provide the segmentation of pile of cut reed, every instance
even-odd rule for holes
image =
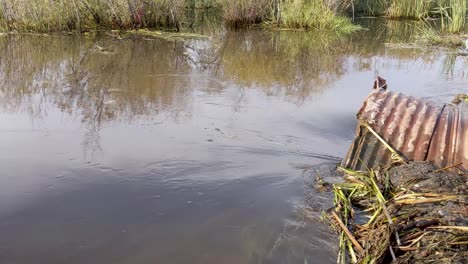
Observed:
[[[367,172],[358,172],[341,168],[345,175],[345,183],[334,184],[335,206],[330,213],[329,220],[340,234],[338,263],[464,263],[468,258],[468,190],[467,185],[468,175],[464,174],[451,173],[444,169],[437,170],[429,164],[421,163],[411,163],[394,167],[389,170],[371,170]]]

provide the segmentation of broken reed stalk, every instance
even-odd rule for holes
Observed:
[[[397,261],[396,256],[394,252],[392,247],[390,246],[389,245],[389,250],[391,254],[392,258],[392,261],[395,262]]]
[[[364,252],[364,250],[357,240],[354,237],[348,229],[343,223],[338,215],[333,211],[332,210],[332,215],[335,219],[341,228],[348,237],[353,245],[354,245],[359,253],[360,254],[362,255]]]
[[[435,173],[451,169],[457,167],[464,164],[462,163],[464,162],[461,162],[459,163],[445,167],[434,171]]]
[[[396,196],[394,198],[395,203],[398,204],[407,204],[405,205],[414,204],[431,203],[440,202],[444,201],[457,200],[462,197],[465,197],[462,195],[452,195],[436,194],[438,195],[430,194],[425,194],[415,193],[413,194],[407,194]]]
[[[468,226],[433,226],[429,227],[426,228],[430,229],[449,229],[461,231],[466,232],[468,232]]]
[[[407,162],[407,160],[402,156],[392,147],[370,126],[367,122],[361,121],[362,125],[368,130],[385,146],[392,154],[396,159],[397,161],[402,162]]]
[[[452,220],[458,217],[467,217],[465,209],[468,188],[463,187],[466,180],[465,176],[446,172],[445,175],[438,174],[418,181],[418,173],[408,175],[406,181],[398,183],[379,176],[384,174],[380,170],[364,172],[353,171],[345,168],[338,168],[346,174],[344,183],[335,184],[335,208],[330,215],[331,219],[339,226],[340,236],[340,249],[338,263],[380,263],[386,259],[405,263],[410,258],[420,258],[423,254],[427,261],[422,263],[436,262],[442,258],[451,259],[457,263],[459,259],[463,259],[468,256],[468,226],[458,226],[459,222]],[[361,223],[362,217],[358,219],[354,217],[354,210],[359,210],[369,218],[366,223]],[[452,180],[452,176],[457,179],[453,182],[441,182],[440,178],[447,177]],[[434,184],[424,188],[423,180],[432,179],[429,184]],[[417,169],[410,163],[402,166]],[[441,216],[440,211],[444,211],[448,216]],[[454,190],[453,184],[462,188]],[[406,172],[404,168],[398,173]],[[437,186],[436,190],[431,186]],[[427,171],[436,172],[432,169]],[[454,194],[445,194],[450,192]]]
[[[387,219],[388,222],[392,227],[394,224],[386,206],[387,201],[386,200],[381,192],[379,187],[374,179],[376,175],[373,171],[370,171],[370,179],[372,183],[373,187],[375,191],[376,197]],[[398,247],[399,245],[400,247],[401,243],[399,236],[397,232],[395,232],[395,237]]]

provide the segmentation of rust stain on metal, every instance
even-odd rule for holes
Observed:
[[[467,107],[463,108],[452,105],[441,105],[434,102],[387,91],[383,89],[376,89],[374,84],[374,89],[366,99],[357,115],[359,120],[368,124],[391,146],[407,159],[417,161],[429,161],[439,167],[445,167],[457,164],[462,164],[453,168],[468,171],[468,120]],[[358,124],[355,140],[351,146],[346,157],[343,161],[342,166],[356,170],[365,170],[379,165],[386,166],[391,164],[391,152],[376,139],[374,135],[363,126]]]

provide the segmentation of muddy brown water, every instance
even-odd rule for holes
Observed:
[[[303,32],[276,32],[257,30],[231,31],[215,26],[196,28],[197,32],[210,37],[197,39],[153,39],[141,36],[117,38],[108,33],[64,36],[0,35],[0,264],[61,263],[334,263],[336,242],[333,234],[319,221],[320,211],[332,205],[330,193],[317,192],[307,186],[315,171],[327,170],[337,164],[345,154],[354,134],[356,111],[367,94],[376,75],[380,74],[389,81],[389,89],[416,96],[430,97],[437,101],[449,101],[457,93],[465,92],[468,84],[468,59],[454,51],[407,45],[416,29],[406,23],[370,20],[361,22],[370,29],[345,37]],[[328,181],[338,180],[324,173]]]

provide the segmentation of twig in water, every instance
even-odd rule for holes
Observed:
[[[354,237],[348,229],[343,223],[337,214],[333,211],[331,213],[332,215],[338,223],[339,225],[345,233],[356,248],[360,255],[361,253],[361,256],[364,252],[364,250],[357,240]]]

